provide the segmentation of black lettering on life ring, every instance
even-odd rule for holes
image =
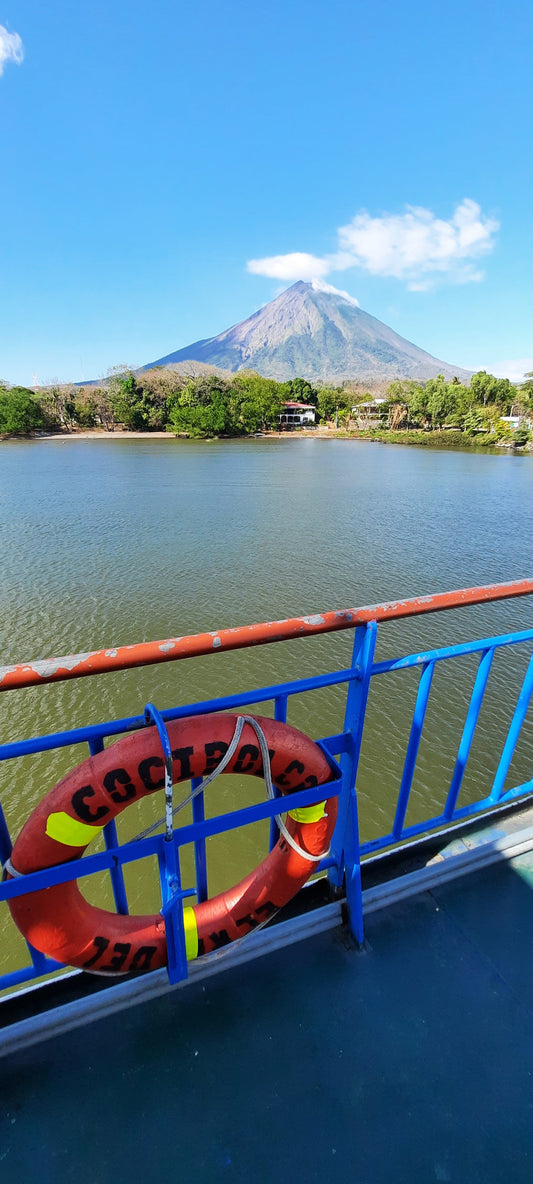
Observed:
[[[111,798],[114,802],[119,803],[130,801],[135,798],[136,794],[135,788],[126,769],[122,768],[117,768],[106,773],[103,780],[103,783]],[[117,785],[123,785],[125,791],[121,792]]]
[[[212,944],[214,949],[221,948],[231,943],[231,939],[225,929],[210,934],[208,939]],[[201,955],[205,953],[205,943],[203,939],[199,937],[198,946],[198,955]]]
[[[131,950],[131,943],[124,943],[116,942],[113,947],[114,955],[109,962],[100,967],[101,970],[118,972],[122,969],[127,958]]]
[[[179,761],[180,765],[180,769],[174,780],[189,780],[192,775],[190,762],[190,758],[194,753],[194,746],[172,749],[173,762]]]
[[[114,955],[109,962],[98,968],[102,971],[120,972],[123,968],[131,951],[131,943],[124,943],[116,942],[113,947]],[[156,951],[156,946],[142,946],[135,953],[128,970],[133,971],[144,971],[149,969],[153,956]],[[83,964],[83,969],[88,969],[96,965],[108,948],[110,943],[108,938],[101,936],[97,936],[92,940],[97,952]]]
[[[293,788],[292,792],[297,792],[304,789],[308,788],[312,788],[318,786],[318,781],[315,775],[310,775],[305,778],[305,780],[298,785]]]
[[[134,956],[128,969],[132,972],[135,971],[149,971],[150,965],[157,948],[156,946],[142,946],[137,951]]]
[[[290,774],[294,772],[302,775],[305,771],[305,765],[296,759],[291,761],[283,773],[276,776],[276,784],[281,788],[291,788],[287,779]]]
[[[228,750],[229,745],[223,741],[205,742],[204,748],[206,759],[206,764],[203,772],[203,776],[207,776],[216,768],[220,761]]]
[[[266,920],[276,912],[278,906],[271,901],[267,901],[263,905],[259,906],[252,912],[251,912],[244,917],[236,920],[236,925],[239,927],[247,926],[249,929],[253,929]]]
[[[103,805],[99,806],[93,813],[90,808],[86,803],[86,799],[95,796],[95,791],[92,786],[86,785],[75,791],[72,796],[71,803],[73,810],[80,819],[90,824],[104,817],[111,812],[109,808]]]
[[[139,776],[145,787],[148,792],[152,792],[161,788],[164,786],[164,776],[160,777],[157,781],[151,780],[151,768],[164,768],[164,762],[162,758],[155,756],[143,759],[139,764],[138,769]]]
[[[236,773],[249,773],[260,757],[260,751],[257,745],[251,744],[245,744],[240,748],[237,759],[232,770]]]
[[[93,944],[96,948],[97,951],[95,955],[83,964],[83,969],[88,969],[98,961],[109,945],[109,939],[101,936],[96,936],[93,940]]]

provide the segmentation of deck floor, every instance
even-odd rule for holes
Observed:
[[[0,1061],[0,1177],[21,1184],[90,1184],[138,1180],[225,1181],[246,1184],[287,1181],[291,1184],[348,1179],[356,1184],[493,1184],[531,1184],[533,1177],[533,959],[532,955],[533,857],[530,853],[369,916],[365,949],[358,952],[338,929],[20,1053],[15,1061]]]

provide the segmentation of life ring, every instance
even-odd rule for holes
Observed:
[[[157,729],[151,726],[132,734],[77,766],[45,796],[27,821],[15,843],[10,860],[14,875],[23,875],[78,859],[103,826],[134,802],[164,787],[164,764]],[[162,916],[120,916],[94,906],[84,899],[75,880],[9,900],[9,908],[19,930],[35,948],[63,963],[93,972],[115,975],[151,970],[167,964],[165,925]],[[187,956],[192,959],[245,935],[291,899],[317,866],[297,849],[302,848],[316,857],[327,853],[336,819],[338,798],[334,797],[288,816],[286,826],[295,843],[295,850],[282,835],[265,860],[235,887],[184,910]],[[233,737],[237,716],[228,714],[196,716],[167,725],[172,750],[174,783],[209,774],[219,764]],[[273,781],[282,793],[313,787],[331,781],[331,769],[322,751],[308,736],[285,724],[266,718],[257,718],[268,743]],[[253,726],[245,723],[238,748],[224,771],[262,776],[262,758]]]

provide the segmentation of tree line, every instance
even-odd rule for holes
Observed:
[[[285,404],[292,400],[314,405],[318,423],[356,431],[370,425],[395,432],[419,429],[430,433],[451,427],[468,436],[485,435],[496,441],[509,431],[500,417],[514,413],[527,421],[533,413],[533,374],[518,388],[507,379],[498,379],[482,370],[473,376],[468,387],[454,378],[450,383],[441,375],[427,381],[399,380],[389,383],[381,403],[374,403],[371,394],[359,386],[319,386],[300,378],[281,383],[246,370],[230,376],[211,374],[194,377],[161,367],[140,374],[120,367],[98,386],[54,384],[35,390],[0,382],[0,434],[19,435],[40,431],[73,431],[98,427],[111,431],[118,427],[134,431],[164,430],[191,437],[236,436],[277,429]],[[527,424],[517,430],[528,436]]]
[[[523,383],[518,387],[505,378],[498,378],[481,370],[473,375],[468,386],[455,379],[447,381],[442,374],[423,383],[403,380],[391,383],[387,389],[385,402],[379,406],[378,417],[385,427],[394,431],[421,429],[428,431],[440,431],[445,428],[455,429],[469,437],[486,437],[486,443],[492,443],[510,436],[511,428],[502,417],[513,415],[521,421],[513,433],[514,443],[525,443],[532,437],[528,425],[533,416],[533,373],[526,375]]]

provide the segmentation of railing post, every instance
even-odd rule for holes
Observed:
[[[118,913],[122,915],[129,915],[129,910],[123,872],[121,864],[117,864],[110,869],[110,874],[115,904]],[[118,847],[118,837],[115,819],[113,819],[103,827],[103,833],[106,849],[112,849]],[[94,739],[90,739],[88,743],[90,754],[94,756],[103,751],[104,747],[103,739],[101,737]]]
[[[527,669],[507,736],[500,761],[498,766],[489,800],[491,804],[498,802],[503,792],[505,782],[514,753],[521,729],[524,722],[533,693],[533,655]]]
[[[443,818],[448,822],[452,820],[456,806],[466,767],[490,672],[495,650],[493,646],[483,652],[479,665],[463,730],[456,761],[443,814]]]
[[[175,845],[174,838],[169,840],[165,837],[162,842],[159,858],[160,878],[163,902],[161,912],[165,922],[167,949],[167,969],[169,981],[172,985],[188,978],[188,968],[185,942],[183,908],[183,896],[179,860]]]
[[[435,666],[434,660],[423,664],[420,679],[414,710],[412,723],[399,793],[392,834],[395,840],[401,840],[417,760],[421,737],[425,719]]]
[[[357,670],[357,677],[350,681],[347,696],[344,729],[344,733],[348,740],[347,751],[341,755],[342,787],[339,797],[338,819],[332,842],[332,853],[336,866],[330,871],[330,881],[339,888],[345,880],[350,930],[360,945],[364,941],[358,812],[356,786],[356,780],[378,627],[374,621],[365,626],[356,629],[353,648],[352,669]]]
[[[199,903],[208,900],[207,862],[205,838],[195,839],[194,845],[197,897]],[[194,823],[205,821],[205,808],[204,795],[202,791],[192,798],[192,817]],[[191,778],[191,790],[193,794],[202,783],[202,778]]]
[[[146,724],[154,724],[157,730],[163,751],[165,770],[165,833],[159,856],[159,867],[163,901],[161,910],[165,923],[168,962],[167,968],[170,984],[182,981],[188,977],[183,910],[183,896],[179,858],[176,848],[173,830],[173,754],[166,726],[161,714],[151,702],[145,705],[144,715]]]
[[[274,702],[274,719],[285,724],[287,720],[287,715],[288,695],[279,695]],[[279,840],[280,832],[275,817],[272,817],[270,822],[269,845],[269,850],[272,850]],[[276,796],[281,796],[275,785],[274,790]]]

